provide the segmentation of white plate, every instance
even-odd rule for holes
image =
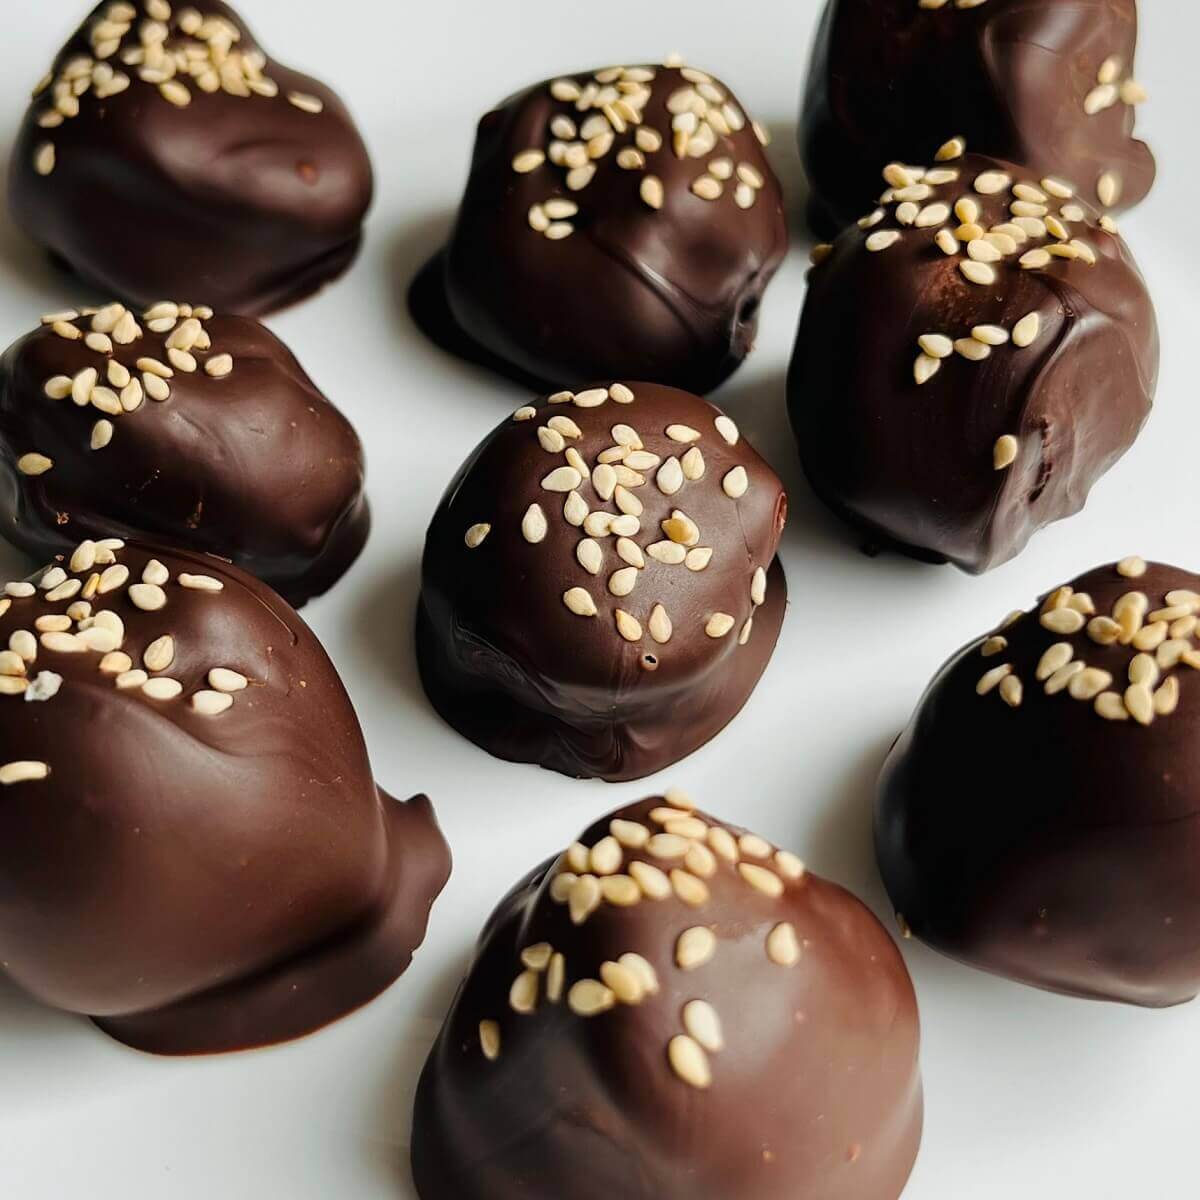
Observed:
[[[1156,297],[1165,347],[1158,411],[1133,452],[1099,485],[1084,515],[1041,534],[1019,560],[979,580],[893,558],[870,561],[808,494],[783,415],[783,380],[804,288],[805,237],[767,295],[760,348],[717,397],[786,479],[793,500],[784,550],[792,606],[773,665],[743,715],[711,745],[654,781],[616,786],[571,782],[537,769],[495,762],[442,724],[423,699],[414,669],[410,629],[425,525],[452,473],[479,438],[525,396],[519,388],[447,359],[411,328],[402,301],[406,281],[443,235],[461,188],[478,115],[519,86],[563,71],[658,57],[674,49],[723,77],[777,134],[772,152],[793,198],[799,194],[794,115],[818,0],[664,0],[614,7],[572,0],[444,0],[428,5],[385,1],[245,0],[243,11],[270,50],[336,86],[364,126],[380,183],[364,252],[348,279],[271,323],[365,438],[376,524],[364,558],[340,586],[307,613],[357,702],[380,781],[394,793],[429,792],[453,846],[457,867],[411,971],[375,1004],[326,1031],[285,1048],[205,1060],[158,1060],[120,1047],[83,1020],[44,1009],[0,983],[0,1195],[18,1200],[211,1200],[379,1200],[411,1197],[405,1149],[416,1077],[483,920],[509,884],[604,811],[672,783],[691,788],[707,807],[796,849],[818,871],[851,886],[884,916],[888,907],[873,865],[869,829],[874,778],[883,755],[934,670],[955,647],[1052,584],[1130,552],[1198,565],[1197,344],[1200,339],[1196,52],[1200,18],[1190,4],[1145,3],[1138,75],[1152,91],[1139,126],[1157,150],[1162,174],[1150,200],[1122,223]],[[1148,1012],[1052,997],[961,968],[910,942],[904,947],[922,1003],[928,1132],[906,1200],[1119,1200],[1194,1196],[1195,1082],[1200,1075],[1200,1007]],[[33,84],[86,5],[14,3],[0,45],[0,107],[10,138]],[[84,300],[0,217],[0,344],[24,334],[39,313]],[[12,552],[0,549],[0,575],[28,569]]]

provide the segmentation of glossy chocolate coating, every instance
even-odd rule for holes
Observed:
[[[431,523],[425,549],[417,637],[419,665],[429,698],[448,722],[487,751],[506,760],[533,762],[572,776],[619,780],[640,778],[675,762],[715,736],[743,706],[765,668],[777,639],[786,604],[786,583],[775,555],[786,516],[786,500],[778,477],[713,405],[687,393],[658,385],[633,383],[629,404],[607,399],[597,407],[541,400],[506,421],[481,443],[453,480]],[[618,426],[626,426],[661,463],[626,476],[631,487],[605,502],[598,457],[613,446]],[[661,525],[680,509],[698,528],[691,567],[654,556],[683,557],[690,549],[671,541]],[[567,466],[566,454],[579,454],[592,477],[576,484],[574,494],[547,490],[541,482]],[[690,470],[703,460],[703,478],[677,477],[679,491],[665,495],[657,475],[694,449]],[[564,419],[577,427],[563,449],[551,452],[540,443]],[[601,513],[629,521],[627,539],[592,530]],[[725,479],[741,467],[749,487],[736,500],[725,492]],[[546,522],[541,540],[531,541],[524,527],[535,504]],[[583,589],[597,614],[577,615],[565,601]],[[582,507],[590,513],[582,528],[568,520],[568,503]],[[680,424],[697,435],[691,443],[672,440],[667,431]],[[469,531],[487,524],[491,530],[474,549],[465,540]],[[725,632],[710,636],[708,623],[723,613]],[[632,581],[634,591],[622,597],[609,589]],[[635,520],[619,504],[644,510]],[[595,574],[582,565],[590,550]]]
[[[634,74],[653,73],[653,81],[598,84],[591,72],[536,84],[484,116],[479,127],[471,173],[444,264],[430,266],[411,294],[416,320],[449,350],[503,369],[534,386],[567,387],[587,378],[626,377],[653,380],[705,394],[733,372],[753,346],[761,297],[786,252],[787,232],[780,187],[753,126],[725,86],[697,72],[689,80],[679,68],[638,67]],[[690,92],[697,109],[710,106],[696,89],[704,88],[719,125],[727,108],[741,127],[717,134],[706,154],[680,157],[673,145],[673,111]],[[580,102],[555,99],[552,84],[584,88],[644,87],[640,122],[624,122],[615,136],[601,106],[580,110]],[[526,151],[549,153],[553,143],[574,144],[595,177],[579,191],[568,187],[569,167],[547,160],[522,174],[513,164]],[[593,146],[609,148],[588,163],[583,147],[584,125],[591,119],[607,130]],[[704,200],[691,189],[713,163],[727,180],[711,179],[721,194]],[[578,207],[570,217],[537,219],[531,212],[550,201]],[[650,178],[659,180],[664,198],[658,210],[642,199],[641,187]],[[553,121],[570,121],[580,137],[562,139],[549,127]],[[661,138],[659,150],[637,150],[638,138],[648,145]],[[550,227],[540,233],[530,220]]]
[[[40,560],[67,551],[84,538],[144,536],[223,556],[268,582],[296,606],[331,587],[358,556],[369,532],[362,447],[350,423],[316,388],[287,347],[255,319],[220,315],[198,322],[211,348],[190,350],[196,370],[172,367],[168,346],[186,332],[184,315],[154,333],[145,314],[136,314],[137,337],[123,345],[107,335],[109,349],[95,349],[83,340],[96,323],[111,329],[113,306],[98,314],[42,326],[13,345],[0,360],[0,519],[4,536]],[[82,372],[97,371],[92,403],[47,395],[47,382],[58,379],[60,392]],[[26,475],[19,464],[31,452],[52,460],[44,474]],[[111,411],[127,376],[131,381],[133,411]],[[148,358],[169,368],[172,377],[158,382],[138,365]],[[99,421],[111,425],[108,444],[92,449]]]
[[[971,8],[960,8],[951,0],[938,10],[919,7],[918,0],[829,0],[814,46],[803,105],[800,142],[811,189],[809,218],[821,236],[829,236],[861,215],[863,198],[873,193],[878,166],[885,161],[924,162],[948,136],[964,136],[969,149],[1023,164],[1032,177],[1053,173],[1071,182],[1091,203],[1099,202],[1099,178],[1110,171],[1120,179],[1114,211],[1139,204],[1153,185],[1156,167],[1148,146],[1134,138],[1134,106],[1121,99],[1121,84],[1130,87],[1137,39],[1136,0],[989,0]],[[1095,96],[1106,61],[1115,60],[1114,93]],[[1086,109],[1103,99],[1106,105],[1090,115]]]
[[[1195,635],[1172,614],[1158,627],[1168,592],[1200,592],[1200,576],[1160,564],[1131,579],[1109,565],[1086,574],[1069,586],[1091,598],[1081,606],[1107,616],[1126,593],[1143,593],[1150,612],[1137,608],[1121,642],[1100,645],[1091,632],[1105,633],[1091,621],[1073,635],[1044,628],[1046,606],[1065,601],[1061,592],[999,631],[1006,645],[973,642],[938,673],[888,760],[880,786],[876,816],[876,842],[880,868],[894,904],[916,937],[970,965],[1056,992],[1155,1007],[1188,1001],[1200,991],[1200,884],[1195,867],[1198,848],[1196,743],[1200,732],[1200,662]],[[1111,676],[1110,682],[1070,664],[1044,681],[1043,655],[1056,643],[1070,648],[1073,661]],[[1124,698],[1139,654],[1156,663],[1144,696]],[[976,694],[985,675],[1008,667],[1021,684],[995,683]],[[1200,611],[1200,595],[1183,606],[1185,612]],[[1133,675],[1150,668],[1139,661]]]
[[[193,37],[179,28],[191,6],[172,5],[166,51],[212,50],[202,77],[180,72],[161,86],[186,104],[174,103],[140,75],[148,65],[126,60],[143,48],[139,31],[156,27],[146,14],[157,7],[153,0],[106,2],[97,7],[54,59],[49,86],[37,93],[19,130],[10,171],[9,200],[17,225],[102,292],[143,306],[172,295],[197,295],[222,312],[261,315],[301,299],[345,271],[357,252],[374,182],[366,149],[345,106],[327,86],[266,58],[241,19],[220,0],[200,4],[205,22]],[[78,113],[47,129],[39,123],[56,105],[56,85],[80,58],[102,74],[78,100]],[[112,9],[137,12],[132,23],[111,20]],[[245,54],[252,56],[249,71],[242,70]],[[130,83],[113,94],[123,76]]]
[[[1029,253],[1074,252],[1049,232],[1025,236],[992,264],[972,261],[965,243],[950,257],[935,242],[940,228],[899,224],[900,201],[878,209],[869,228],[850,226],[812,273],[789,379],[789,408],[805,471],[824,502],[871,540],[932,561],[949,561],[970,572],[983,572],[1015,556],[1039,528],[1080,511],[1092,486],[1131,446],[1149,413],[1157,380],[1159,349],[1156,319],[1146,286],[1123,238],[1098,226],[1096,211],[1075,198],[1054,197],[1020,167],[970,153],[934,169],[959,172],[957,180],[937,185],[907,213],[965,201],[978,207],[980,230],[1014,226],[1019,212],[1049,209],[1044,216],[1097,261],[1052,257],[1035,270],[1020,265]],[[918,338],[941,334],[972,352],[989,350],[972,336],[976,328],[993,326],[1008,340],[991,348],[985,361],[971,361],[955,348],[925,383],[917,383]],[[984,195],[974,185],[996,172],[1010,176],[1013,185]],[[1029,179],[1048,204],[1017,200],[1013,188]],[[1037,314],[1032,344],[1019,346],[1018,322]],[[993,270],[994,282],[982,285],[964,277],[963,268]],[[1015,448],[1016,461],[997,470],[997,454]],[[869,246],[898,233],[899,241],[873,253]],[[959,224],[952,212],[942,227],[944,240]]]
[[[411,1157],[420,1200],[896,1200],[905,1185],[921,1139],[918,1013],[911,980],[896,946],[869,910],[843,888],[807,873],[796,859],[757,839],[735,841],[741,830],[680,812],[684,829],[699,820],[686,868],[653,841],[637,849],[617,844],[606,886],[633,886],[631,862],[649,864],[667,898],[581,905],[575,856],[608,839],[610,817],[597,822],[564,856],[531,873],[501,904],[484,931],[473,964],[429,1059],[417,1095]],[[660,834],[671,809],[655,798],[611,814],[627,842],[633,829]],[[690,878],[690,904],[672,893],[664,873]],[[583,1016],[598,982],[615,985]],[[494,1022],[495,1039],[481,1037],[481,1023]],[[622,970],[637,969],[633,992]],[[749,863],[760,887],[740,874]]]
[[[282,1041],[317,1029],[369,1001],[405,970],[425,931],[429,909],[449,874],[449,854],[424,796],[400,805],[376,787],[355,713],[332,664],[305,623],[265,585],[215,557],[139,543],[105,551],[88,567],[94,545],[63,563],[29,597],[18,583],[0,603],[0,645],[15,649],[0,660],[8,682],[0,690],[0,933],[5,974],[50,1006],[91,1016],[109,1034],[139,1049],[168,1054],[226,1051]],[[144,676],[116,673],[126,662],[133,672],[158,663],[146,686],[178,691],[160,699],[139,687]],[[91,613],[68,609],[90,594]],[[33,778],[12,763],[37,763]],[[15,673],[17,656],[36,656]]]

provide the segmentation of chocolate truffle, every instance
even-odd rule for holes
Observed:
[[[608,1200],[615,1196],[672,1200],[897,1200],[914,1163],[923,1122],[917,1006],[910,978],[895,944],[865,906],[839,886],[807,873],[801,860],[761,839],[694,811],[686,797],[670,792],[603,818],[563,854],[524,879],[493,915],[419,1085],[412,1142],[413,1169],[420,1200]]]
[[[767,137],[725,85],[700,70],[674,65],[608,68],[536,84],[482,118],[467,188],[449,247],[421,277],[411,297],[416,318],[431,336],[458,353],[496,367],[539,389],[571,386],[582,378],[638,377],[706,393],[734,371],[753,346],[761,297],[787,251],[787,232],[780,186],[763,150]]]
[[[364,145],[344,105],[328,88],[269,59],[231,8],[218,0],[204,0],[200,9],[166,0],[114,1],[99,4],[57,56],[35,93],[16,140],[8,192],[14,218],[30,237],[103,292],[143,306],[169,295],[200,294],[219,311],[259,315],[299,300],[343,272],[357,252],[372,191],[372,172]]]
[[[1197,873],[1200,718],[1200,575],[1131,558],[1096,570],[1052,592],[1031,613],[1016,612],[995,632],[960,651],[938,674],[887,761],[878,796],[876,839],[880,867],[893,902],[913,934],[950,956],[989,971],[1056,992],[1155,1007],[1190,1001],[1200,990],[1200,877]]]
[[[286,347],[255,319],[215,315],[206,307],[162,301],[139,315],[119,305],[46,315],[39,329],[18,341],[0,360],[0,533],[39,559],[67,552],[82,538],[149,537],[220,555],[261,577],[298,606],[333,585],[359,555],[369,531],[362,448],[353,428],[316,388]]]
[[[417,635],[418,662],[430,700],[449,723],[492,754],[509,761],[530,762],[573,776],[628,781],[655,772],[697,749],[725,726],[745,704],[774,650],[786,604],[786,584],[775,554],[787,513],[780,480],[718,409],[693,395],[655,384],[615,384],[556,394],[520,409],[482,442],[455,477],[433,519],[425,547]]]
[[[424,935],[428,914],[449,873],[449,854],[424,796],[401,805],[376,787],[355,713],[332,664],[301,618],[262,583],[212,556],[110,539],[87,542],[28,581],[0,588],[0,936],[4,974],[48,1005],[92,1017],[108,1034],[138,1049],[167,1054],[227,1051],[292,1039],[326,1024],[371,1000],[403,972]]]
[[[1147,96],[1133,74],[1138,25],[1136,0],[1036,0],[829,0],[815,43],[803,104],[800,143],[811,189],[809,219],[820,234],[829,236],[860,215],[861,198],[869,193],[880,163],[893,159],[920,163],[946,136],[947,125],[974,150],[1020,163],[1033,178],[1052,173],[1071,183],[1079,194],[1107,209],[1122,210],[1141,202],[1153,184],[1156,164],[1148,147],[1134,137],[1135,109]]]
[[[1094,483],[1128,450],[1149,414],[1158,374],[1158,337],[1155,315],[1143,280],[1112,219],[1097,213],[1056,176],[1037,178],[1004,161],[968,154],[949,144],[931,169],[889,164],[880,206],[841,234],[834,246],[818,246],[789,379],[789,407],[805,470],[818,496],[871,540],[931,561],[949,561],[970,572],[982,572],[1016,555],[1039,528],[1081,510]]]

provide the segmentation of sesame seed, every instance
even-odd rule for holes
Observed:
[[[44,177],[49,175],[54,171],[56,163],[56,152],[53,143],[44,142],[36,150],[34,156],[34,167],[37,174]]]
[[[739,465],[726,474],[722,481],[722,488],[726,495],[732,499],[739,499],[744,496],[748,489],[749,481],[745,468]]]
[[[1011,177],[1006,173],[995,171],[981,173],[974,182],[975,191],[983,195],[992,195],[997,194],[1009,188],[1011,184]]]
[[[178,577],[178,584],[187,589],[198,590],[210,593],[217,593],[223,590],[225,584],[209,575],[180,573]]]
[[[160,672],[170,667],[175,657],[175,646],[173,638],[167,634],[150,643],[143,655],[143,664],[149,672]]]
[[[943,144],[937,151],[935,155],[936,161],[941,162],[951,161],[962,157],[966,150],[966,140],[961,137],[954,137]]]
[[[726,636],[732,629],[736,623],[734,618],[728,614],[718,612],[710,616],[705,626],[705,632],[708,637],[714,639],[720,639]]]
[[[794,967],[801,957],[801,948],[793,925],[785,922],[775,925],[768,935],[766,944],[767,956],[774,964],[787,968]]]
[[[1113,207],[1119,202],[1122,188],[1121,178],[1116,172],[1106,171],[1099,177],[1097,185],[1097,196],[1101,204],[1107,207]]]
[[[680,1080],[698,1090],[708,1089],[712,1081],[711,1071],[706,1054],[702,1048],[693,1038],[682,1035],[674,1036],[668,1045],[668,1056],[671,1067]]]
[[[994,469],[998,471],[1006,469],[1015,463],[1019,453],[1019,443],[1013,435],[1004,435],[995,442],[993,454],[993,461]]]
[[[45,474],[53,468],[54,464],[53,460],[46,456],[35,452],[30,452],[19,457],[17,461],[17,468],[20,473],[26,476],[35,477]]]
[[[1140,578],[1148,572],[1148,565],[1145,559],[1137,556],[1131,556],[1121,560],[1116,567],[1118,574],[1126,578]]]
[[[776,899],[783,894],[784,888],[783,880],[766,868],[753,864],[739,863],[738,870],[744,881],[757,891]]]
[[[297,108],[311,114],[318,114],[323,111],[324,103],[320,98],[307,93],[297,92],[290,92],[287,97],[288,101]]]
[[[695,970],[709,963],[715,955],[717,947],[715,935],[707,927],[697,926],[685,930],[677,940],[675,950],[676,965],[682,970],[687,971]]]
[[[972,337],[957,339],[954,344],[956,352],[961,356],[975,362],[983,361],[991,355],[991,347]]]
[[[978,285],[989,286],[995,283],[997,278],[995,269],[989,263],[972,260],[967,260],[960,263],[960,271],[967,280]]]
[[[0,765],[0,786],[12,786],[20,783],[42,781],[50,775],[50,766],[44,762],[27,760],[17,760]]]
[[[612,1009],[617,1001],[614,993],[600,982],[588,979],[577,981],[568,992],[568,1006],[576,1015],[587,1018],[599,1015]]]
[[[876,231],[867,237],[865,244],[868,251],[873,252],[884,251],[897,243],[901,237],[900,232],[895,230]]]
[[[700,1000],[694,1000],[685,1005],[682,1016],[684,1027],[689,1035],[705,1050],[714,1053],[718,1053],[725,1047],[720,1020],[716,1011],[711,1004]]]
[[[469,527],[464,536],[465,543],[469,549],[474,549],[479,547],[491,532],[491,525],[487,523],[478,523]]]
[[[1041,323],[1039,314],[1035,311],[1028,314],[1017,322],[1012,331],[1012,343],[1019,348],[1029,347],[1039,336]]]
[[[537,544],[544,540],[548,532],[548,523],[543,510],[537,503],[530,505],[526,512],[522,521],[522,533],[526,541],[532,544]]]

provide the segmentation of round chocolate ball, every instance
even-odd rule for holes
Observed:
[[[343,272],[356,255],[374,181],[366,149],[345,106],[329,88],[268,58],[239,17],[222,0],[206,0],[202,10],[170,0],[104,0],[58,53],[37,90],[18,134],[10,167],[9,198],[14,219],[34,241],[104,292],[143,306],[165,296],[200,293],[220,311],[259,315],[297,301]]]
[[[1131,446],[1150,411],[1157,380],[1159,345],[1155,315],[1144,281],[1113,220],[1098,213],[1057,176],[1035,177],[1023,168],[948,145],[931,167],[888,165],[880,205],[816,254],[788,383],[789,408],[806,474],[821,500],[875,543],[979,573],[1014,557],[1038,529],[1081,510],[1093,485]]]
[[[0,534],[39,559],[69,552],[82,538],[145,537],[220,555],[262,578],[298,606],[332,586],[358,557],[369,531],[362,447],[351,425],[316,388],[287,347],[255,319],[216,315],[206,306],[161,302],[139,314],[119,305],[45,315],[39,328],[16,343],[0,359]]]
[[[491,918],[419,1085],[412,1138],[413,1170],[420,1200],[503,1200],[569,1196],[576,1200],[655,1196],[667,1200],[781,1200],[800,1196],[836,1200],[897,1200],[917,1154],[922,1122],[918,1018],[912,983],[895,944],[867,908],[843,888],[808,873],[798,857],[694,810],[687,798],[671,791],[603,818],[557,859],[536,869],[511,892]]]
[[[772,655],[786,607],[786,584],[776,554],[787,511],[780,480],[718,409],[691,394],[654,384],[617,384],[552,395],[520,409],[482,442],[454,478],[431,523],[424,555],[417,635],[418,660],[428,696],[450,725],[499,758],[537,764],[572,776],[624,780],[651,774],[690,753],[718,733],[744,705]]]
[[[113,539],[82,542],[67,558],[0,590],[0,929],[4,974],[48,1005],[89,1016],[110,1035],[138,1049],[167,1054],[226,1051],[281,1041],[315,1030],[369,1001],[403,973],[424,934],[430,908],[449,875],[449,854],[424,796],[401,805],[376,787],[355,713],[332,664],[305,623],[266,586],[216,557]]]
[[[1156,167],[1149,147],[1134,137],[1135,109],[1147,96],[1133,71],[1138,29],[1136,0],[1081,4],[1076,0],[829,0],[815,42],[803,103],[800,143],[810,185],[809,220],[826,237],[859,216],[862,197],[869,194],[879,164],[893,158],[920,163],[947,135],[948,126],[974,150],[1023,164],[1030,175],[1058,174],[1091,202],[1118,212],[1141,202],[1153,184]]]
[[[724,84],[702,71],[674,65],[613,67],[535,84],[484,116],[479,127],[470,176],[450,245],[419,281],[413,293],[414,314],[429,334],[456,352],[491,364],[536,387],[562,388],[586,378],[629,377],[659,381],[705,394],[735,370],[754,343],[760,301],[788,246],[781,188],[763,150],[767,135]]]
[[[1157,1007],[1189,1001],[1200,991],[1200,882],[1195,867],[1200,838],[1196,812],[1200,775],[1195,749],[1200,732],[1200,575],[1134,558],[1086,573],[960,652],[939,672],[886,762],[875,817],[879,865],[896,909],[915,937],[970,965],[1058,993]]]

